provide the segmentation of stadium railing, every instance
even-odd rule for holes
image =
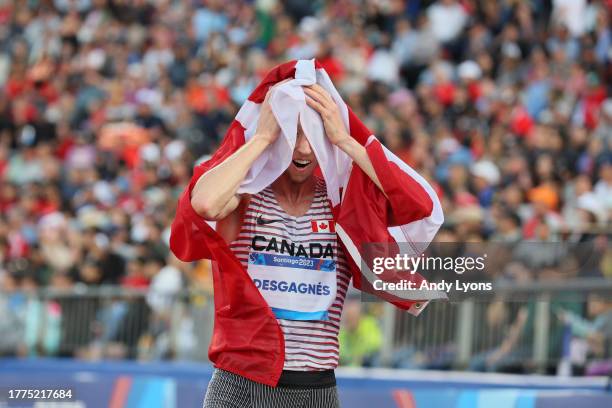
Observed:
[[[598,293],[609,294],[612,289],[612,280],[583,278],[571,281],[531,283],[527,285],[509,283],[500,286],[494,298],[469,298],[454,302],[431,302],[418,319],[387,304],[373,304],[363,309],[378,317],[384,341],[377,363],[381,366],[404,368],[437,369],[461,369],[520,372],[554,372],[562,361],[570,357],[571,332],[560,316],[566,311],[584,314],[588,297]],[[0,331],[5,334],[0,341],[0,355],[48,355],[91,359],[188,360],[205,361],[213,324],[213,306],[211,293],[199,290],[187,290],[176,293],[161,293],[144,290],[130,290],[115,286],[81,287],[67,291],[41,289],[37,291],[0,293]],[[605,350],[602,357],[611,358],[610,350]]]

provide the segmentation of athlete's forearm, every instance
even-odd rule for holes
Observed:
[[[352,137],[349,136],[336,145],[349,156],[367,175],[383,193],[387,198],[387,196],[377,175],[370,159],[364,146],[363,146]]]
[[[255,136],[220,164],[203,174],[196,183],[191,194],[191,203],[196,213],[209,220],[218,220],[232,211],[238,206],[239,202],[237,191],[254,162],[268,146],[270,142],[266,139]]]

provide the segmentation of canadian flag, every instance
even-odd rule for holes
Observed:
[[[276,141],[254,162],[238,193],[257,194],[273,182],[290,166],[298,121],[311,127],[305,130],[312,148],[317,155],[321,176],[325,180],[328,198],[333,215],[317,215],[328,218],[311,222],[312,234],[329,232],[338,235],[338,244],[342,244],[354,287],[381,298],[415,315],[421,313],[428,301],[446,297],[445,291],[376,290],[375,281],[398,282],[401,277],[407,277],[418,286],[425,279],[419,274],[374,274],[366,262],[368,253],[362,246],[367,243],[407,243],[411,250],[402,252],[394,248],[392,255],[422,253],[434,237],[444,220],[441,204],[435,191],[423,177],[383,146],[341,98],[321,64],[313,59],[286,62],[270,71],[245,102],[231,124],[219,148],[209,160],[195,166],[191,179],[179,199],[170,237],[170,249],[180,259],[187,262],[211,258],[215,301],[215,325],[208,356],[219,368],[242,375],[250,380],[273,387],[277,386],[285,361],[285,340],[276,317],[239,259],[216,228],[195,212],[191,203],[191,192],[202,174],[221,164],[254,136],[262,103],[272,86],[284,80],[290,79],[270,93],[271,108],[277,118],[287,118],[278,122],[282,128]],[[376,186],[367,174],[336,146],[331,145],[321,130],[319,115],[307,106],[302,86],[320,84],[332,97],[340,110],[344,125],[352,138],[364,147],[382,186]]]
[[[334,221],[332,220],[314,220],[310,222],[312,227],[312,232],[319,233],[324,233],[335,232],[335,228]]]

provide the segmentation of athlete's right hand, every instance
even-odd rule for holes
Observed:
[[[278,137],[280,133],[280,128],[270,106],[269,100],[274,89],[280,85],[288,81],[290,79],[286,79],[276,84],[269,89],[262,104],[260,111],[257,128],[255,136],[257,138],[265,141],[269,144],[272,144]]]

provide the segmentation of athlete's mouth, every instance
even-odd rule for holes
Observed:
[[[310,164],[312,162],[309,160],[292,160],[292,162],[296,167],[300,168],[304,168]]]

